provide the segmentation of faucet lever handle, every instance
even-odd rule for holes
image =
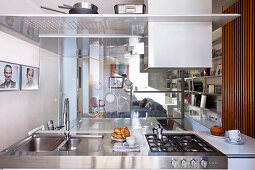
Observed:
[[[153,132],[157,129],[156,128],[152,128],[153,134],[155,134],[155,132]]]

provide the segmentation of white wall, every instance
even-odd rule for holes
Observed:
[[[58,58],[57,54],[48,51],[44,49],[41,49],[37,46],[8,34],[4,32],[0,32],[0,52],[1,50],[0,60],[3,61],[26,65],[40,68],[40,86],[39,90],[27,91],[0,91],[0,101],[1,105],[0,110],[0,128],[2,131],[0,141],[0,150],[5,148],[23,138],[27,136],[27,132],[36,127],[42,124],[46,124],[47,121],[51,119],[57,122],[57,115],[58,107],[57,103],[58,89]]]
[[[1,0],[0,3],[0,13],[46,13],[42,10],[41,10],[39,6],[32,0]]]
[[[39,107],[40,96],[39,95],[39,89],[34,91],[4,91],[0,92],[0,101],[1,105],[0,114],[0,127],[1,131],[0,146],[0,150],[4,148],[22,138],[26,135],[28,131],[34,128],[40,124]],[[0,52],[1,50],[0,60],[19,64],[23,64],[36,67],[39,67],[39,47],[26,42],[12,36],[3,32],[0,32]]]
[[[57,120],[57,100],[56,102],[57,94],[57,82],[58,60],[57,55],[46,50],[39,50],[39,44],[19,34],[0,26],[0,52],[1,50],[0,60],[20,64],[32,66],[40,68],[40,89],[32,91],[10,91],[0,92],[0,127],[1,131],[0,146],[0,150],[5,148],[23,138],[27,136],[27,132],[40,125],[46,123],[46,121],[50,119]],[[31,0],[0,0],[0,13],[45,13]]]
[[[53,121],[56,127],[57,126],[58,120],[58,55],[42,48],[40,48],[40,91],[39,89],[40,95],[40,104],[39,108],[40,114],[40,122],[41,124],[45,124],[48,120],[53,120]]]

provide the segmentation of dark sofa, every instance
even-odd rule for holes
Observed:
[[[163,107],[162,105],[154,101],[154,100],[150,98],[146,98],[140,101],[140,100],[133,101],[132,112],[134,116],[132,117],[146,117],[146,113],[147,113],[147,117],[167,117],[167,112]],[[108,113],[106,114],[106,118],[130,118],[130,113],[128,112],[121,112],[119,113]]]
[[[165,117],[167,116],[167,112],[163,107],[162,105],[154,101],[153,99],[149,98],[144,98],[143,100],[139,101],[140,100],[134,101],[133,100],[133,105],[132,110],[133,114],[139,114],[138,118],[139,117],[146,117],[146,112],[148,117]]]

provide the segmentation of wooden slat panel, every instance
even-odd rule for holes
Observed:
[[[223,127],[228,130],[231,129],[240,129],[242,133],[243,133],[252,137],[255,138],[255,121],[254,98],[255,94],[254,86],[255,82],[254,51],[254,30],[255,2],[252,0],[240,0],[223,13],[240,13],[242,17],[240,17],[223,27],[222,38],[222,51],[223,55],[222,62],[222,104],[222,115]]]

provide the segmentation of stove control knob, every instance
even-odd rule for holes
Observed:
[[[187,162],[184,158],[181,162],[181,166],[185,168],[187,167]]]
[[[192,159],[190,162],[191,166],[194,168],[198,167],[197,166],[197,164],[196,160]]]
[[[177,162],[174,158],[171,162],[172,167],[177,168],[178,163]]]
[[[208,165],[207,161],[206,161],[202,159],[200,162],[200,163],[203,168],[207,168],[207,163]]]

